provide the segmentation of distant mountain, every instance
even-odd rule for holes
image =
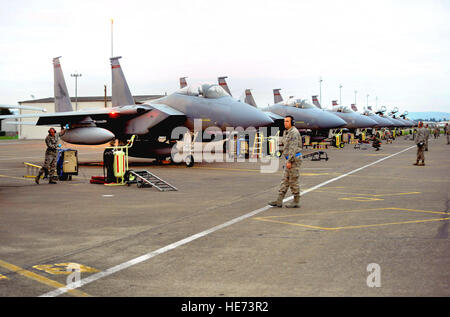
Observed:
[[[450,113],[446,112],[408,112],[410,113],[406,116],[409,118],[413,120],[421,119],[426,120],[433,119],[433,118],[438,121],[441,120],[450,120]]]

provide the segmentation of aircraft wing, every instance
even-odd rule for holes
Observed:
[[[146,112],[127,121],[126,126],[124,130],[126,134],[145,134],[149,133],[151,129],[156,133],[157,130],[160,133],[166,134],[170,132],[174,127],[178,126],[183,123],[186,119],[186,115],[184,113],[177,110],[164,104],[158,104],[150,104],[147,106],[151,109]]]
[[[130,116],[135,116],[153,110],[147,105],[135,105],[131,106],[127,106],[114,108],[103,108],[87,110],[62,112],[43,114],[37,114],[39,113],[32,114],[10,115],[0,115],[0,119],[10,119],[33,118],[38,118],[36,125],[42,125],[57,124],[64,125],[68,123],[77,123],[83,121],[86,117],[90,117],[93,121],[100,120],[104,120],[115,119],[119,117]]]
[[[30,110],[46,112],[47,110],[44,108],[31,106],[27,106],[11,105],[0,104],[0,108],[11,109],[17,109]]]
[[[275,121],[276,120],[284,120],[284,117],[281,116],[272,112],[268,111],[269,112],[265,112],[271,119]]]
[[[182,116],[186,115],[184,113],[175,109],[164,104],[149,104],[149,108],[150,107],[163,113],[168,116],[175,115]]]
[[[42,114],[33,114],[11,115],[1,115],[0,119],[10,119],[33,118],[38,118],[36,125],[59,124],[63,125],[69,123],[75,123],[80,122],[84,118],[88,116],[95,120],[108,118],[111,112],[111,109],[100,109],[95,111],[77,111],[65,112]]]
[[[89,121],[93,122],[110,123],[118,119],[124,120],[128,121],[128,126],[139,125],[149,129],[159,124],[168,119],[173,118],[181,120],[185,119],[185,114],[173,108],[163,104],[142,104],[140,105],[134,105],[111,108],[103,108],[80,111],[73,111],[44,114],[1,115],[0,119],[10,119],[33,118],[37,119],[36,125],[61,125],[85,122],[87,117]]]

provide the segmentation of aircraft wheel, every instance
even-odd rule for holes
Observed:
[[[185,162],[186,166],[188,167],[192,167],[194,164],[194,157],[191,155],[190,155],[186,157]]]

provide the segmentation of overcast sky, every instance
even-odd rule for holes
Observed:
[[[217,83],[217,77],[226,75],[233,95],[238,98],[246,88],[252,88],[257,104],[263,106],[273,102],[272,88],[282,88],[282,95],[311,99],[311,95],[319,95],[319,78],[322,77],[322,105],[330,106],[332,100],[339,100],[339,85],[342,85],[342,103],[346,105],[353,103],[356,95],[359,108],[366,105],[368,95],[369,105],[375,106],[377,96],[379,105],[396,106],[402,110],[417,111],[450,111],[450,0],[283,0],[225,0],[218,1],[170,0],[148,1],[120,0],[90,1],[0,0],[0,103],[16,104],[33,96],[37,99],[53,96],[53,80],[52,57],[62,56],[61,62],[70,95],[75,96],[75,80],[70,75],[77,71],[83,75],[78,81],[78,96],[102,96],[105,83],[110,95],[111,19],[114,19],[114,56],[123,56],[121,63],[133,94],[161,94],[177,91],[179,77],[188,76],[188,83]]]

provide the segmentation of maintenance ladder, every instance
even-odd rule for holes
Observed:
[[[155,175],[151,173],[146,170],[140,171],[134,171],[130,170],[130,174],[134,176],[135,176],[137,184],[139,188],[150,186],[148,187],[152,187],[152,186],[156,188],[160,191],[177,191],[177,188]]]

